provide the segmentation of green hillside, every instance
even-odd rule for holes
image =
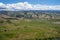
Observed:
[[[5,20],[0,20],[0,40],[58,40],[60,37],[60,25],[59,24],[55,24],[51,23],[55,20],[47,20],[33,19],[29,20],[31,19],[24,19],[22,20],[9,20],[3,21]]]

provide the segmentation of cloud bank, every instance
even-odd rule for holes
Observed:
[[[60,10],[60,5],[47,5],[35,4],[31,4],[27,2],[20,2],[16,3],[8,4],[0,3],[0,10],[15,10],[13,9],[18,10]],[[4,9],[1,9],[2,8]]]

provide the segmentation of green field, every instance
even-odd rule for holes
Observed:
[[[26,19],[22,20],[6,20],[8,21],[1,20],[0,23],[0,40],[58,40],[60,37],[60,25],[59,24],[55,24],[51,23],[55,20],[46,20],[34,19],[30,20],[28,19],[24,20]]]

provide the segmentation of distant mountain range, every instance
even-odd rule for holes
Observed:
[[[50,19],[51,17],[55,17],[56,18],[56,17],[60,19],[60,10],[16,10],[16,9],[15,10],[9,10],[5,8],[0,8],[0,15],[2,15],[2,17],[10,17],[10,18],[12,17],[13,18],[13,17],[21,18],[21,17],[24,17],[24,18],[31,18],[32,19],[32,18],[39,18],[45,15],[45,17],[44,18],[49,17]],[[59,17],[56,16],[59,16]],[[0,17],[1,17],[1,16]]]

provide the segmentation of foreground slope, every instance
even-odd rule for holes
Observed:
[[[0,40],[58,40],[60,37],[60,25],[58,24],[53,24],[52,21],[52,20],[47,21],[49,20],[45,20],[35,19],[37,20],[33,19],[31,20],[29,19],[26,19],[22,20],[5,20],[7,21],[1,20],[0,23]]]

